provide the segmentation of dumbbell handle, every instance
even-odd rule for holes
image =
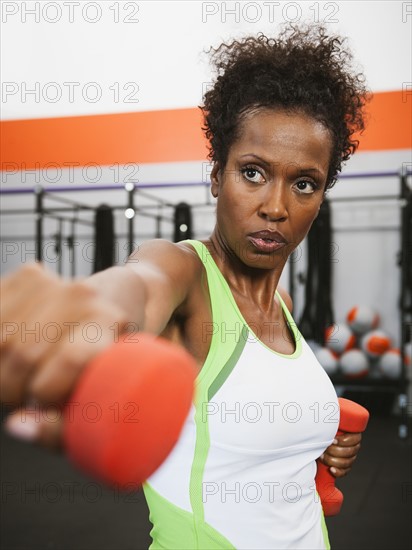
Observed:
[[[339,513],[343,502],[343,495],[341,491],[335,487],[335,479],[329,471],[329,467],[317,460],[316,488],[321,500],[324,513],[325,516],[332,516]],[[369,412],[362,406],[350,400],[343,398],[339,398],[340,416],[339,428],[337,432],[337,436],[343,433],[359,433],[365,431],[369,418]]]

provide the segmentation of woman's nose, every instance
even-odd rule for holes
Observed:
[[[286,191],[283,185],[279,183],[280,184],[269,185],[264,191],[259,211],[259,215],[263,218],[270,221],[282,221],[286,220],[288,216],[287,197]]]

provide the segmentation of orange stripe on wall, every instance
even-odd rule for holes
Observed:
[[[360,144],[359,151],[371,151],[384,150],[405,149],[412,148],[412,94],[399,91],[394,91],[390,92],[383,92],[374,94],[373,99],[367,107],[368,118],[367,119],[367,127],[364,133],[359,138]]]
[[[199,108],[182,109],[102,115],[7,121],[2,122],[1,158],[3,170],[6,163],[17,165],[23,169],[50,166],[50,163],[56,163],[60,166],[84,166],[90,163],[105,165],[133,163],[151,163],[198,160],[204,160],[207,156],[206,142],[201,130],[202,120]]]
[[[103,165],[134,163],[154,163],[188,161],[204,161],[207,156],[206,142],[201,130],[202,118],[199,108],[182,109],[88,116],[2,121],[1,126],[1,166],[2,170],[41,168],[56,164],[62,167],[83,166],[92,163]],[[412,148],[412,97],[399,91],[376,93],[368,108],[369,116],[369,126],[360,139],[360,151],[403,149]]]

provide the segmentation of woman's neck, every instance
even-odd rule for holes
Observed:
[[[273,302],[273,297],[278,286],[279,282],[286,260],[281,256],[280,263],[272,269],[262,269],[247,265],[241,260],[234,250],[230,248],[219,233],[216,227],[212,234],[208,240],[204,242],[216,264],[233,292],[249,300],[262,310],[271,309]]]

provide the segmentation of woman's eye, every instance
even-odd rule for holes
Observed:
[[[300,193],[307,194],[313,193],[315,191],[316,187],[316,185],[312,182],[303,180],[296,183],[296,186]]]
[[[247,167],[241,170],[241,171],[244,176],[247,180],[252,182],[255,183],[259,183],[264,179],[261,173],[256,169],[252,167]]]

